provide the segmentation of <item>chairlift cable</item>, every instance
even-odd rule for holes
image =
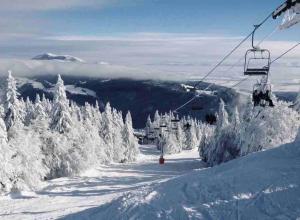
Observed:
[[[265,23],[266,23],[269,18],[272,17],[273,13],[272,11],[260,24],[254,26],[256,27],[254,29],[253,31],[252,31],[237,45],[218,63],[203,77],[199,80],[199,82],[194,85],[194,89],[195,88],[200,85],[203,81],[204,80],[210,75],[226,60],[245,42],[251,37],[253,37],[254,33]],[[195,96],[191,99],[173,111],[171,111],[176,113],[176,112],[181,109],[194,100],[200,96],[198,95],[196,96]],[[286,54],[298,46],[300,43],[299,43],[293,47],[277,58],[270,63],[272,63],[279,59]],[[259,45],[267,38],[274,34],[277,30],[277,27],[275,30],[271,32],[271,34],[266,36],[266,37],[261,40],[258,45]],[[232,88],[233,88],[239,85],[243,82],[247,80],[250,77],[248,77],[241,80],[236,84],[231,87]],[[211,83],[202,91],[204,91],[213,85],[213,83]],[[234,67],[229,67],[232,68]]]
[[[275,59],[271,61],[271,64],[275,62],[280,59],[288,53],[293,50],[300,45],[300,42],[299,42],[294,45],[294,46],[290,48],[282,54]]]
[[[194,96],[193,98],[189,100],[185,103],[179,107],[174,110],[173,112],[176,112],[184,107],[191,102],[197,98],[197,96]],[[264,37],[257,45],[257,47],[264,41],[275,33],[278,29],[277,26],[272,32]],[[248,77],[241,80],[236,84],[227,89],[229,89],[233,88],[237,86],[248,79],[250,78]],[[243,56],[240,60],[229,68],[228,71],[237,65],[244,57]],[[214,83],[210,83],[203,91],[205,91],[210,88],[210,87],[214,85]],[[245,37],[246,41],[251,35],[249,35],[246,39]],[[202,78],[200,82],[204,80],[206,78]],[[199,83],[195,85],[194,88],[198,85],[201,83]],[[233,50],[232,54],[234,52]],[[252,34],[252,32],[250,33]]]
[[[259,47],[263,42],[274,34],[278,29],[278,27],[275,27],[275,29],[263,38],[256,46],[257,47]],[[237,62],[232,65],[226,70],[223,72],[227,73],[228,72],[235,67],[243,60],[244,60],[244,56],[240,58]]]
[[[260,24],[256,25],[255,26],[254,30],[250,32],[247,36],[226,55],[222,60],[218,63],[203,77],[200,80],[194,87],[196,87],[200,85],[203,81],[204,80],[211,74],[229,57],[245,42],[254,34],[256,30],[262,26],[270,17],[272,17],[273,12],[267,16]]]
[[[193,98],[192,98],[185,103],[174,110],[171,112],[176,113],[177,113],[179,109],[180,110],[181,109],[190,103],[194,100],[200,96],[193,96]]]
[[[298,43],[294,45],[294,46],[290,48],[275,59],[271,61],[271,64],[275,62],[281,58],[285,55],[292,51],[293,50],[300,45],[300,42],[298,42]],[[227,89],[229,89],[233,88],[239,85],[243,82],[250,78],[250,75],[249,77],[242,79],[237,83],[232,86]]]

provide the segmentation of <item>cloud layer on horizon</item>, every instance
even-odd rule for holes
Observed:
[[[37,39],[33,41],[28,41],[26,45],[22,42],[14,42],[14,47],[8,47],[0,43],[0,50],[7,55],[0,58],[0,74],[6,74],[8,69],[13,70],[15,75],[22,76],[32,76],[40,74],[55,74],[111,78],[157,79],[164,80],[183,80],[198,79],[204,75],[234,47],[241,39],[241,37],[219,36],[208,36],[196,34],[176,34],[154,33],[140,33],[123,35],[103,37],[95,36],[61,36],[50,37],[46,39]],[[276,83],[284,83],[299,82],[300,77],[299,73],[300,69],[300,47],[272,65],[272,80]],[[243,78],[243,57],[245,52],[250,46],[250,41],[233,54],[210,78],[215,82],[219,82],[227,85],[231,85],[239,79]],[[45,62],[41,61],[34,61],[30,60],[33,56],[47,52],[51,52],[57,54],[69,54],[84,59],[88,63],[81,64],[50,61]],[[283,41],[266,41],[260,46],[270,49],[273,59],[289,48],[296,42]],[[239,60],[241,61],[234,68],[230,67]],[[106,63],[110,65],[102,65]]]

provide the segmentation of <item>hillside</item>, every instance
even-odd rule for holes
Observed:
[[[107,79],[83,77],[79,77],[63,76],[66,86],[67,94],[68,98],[83,106],[86,101],[94,105],[97,99],[102,110],[108,101],[113,107],[118,109],[125,113],[129,110],[132,115],[134,128],[144,128],[148,115],[154,116],[155,111],[166,112],[173,110],[193,97],[194,93],[186,91],[181,84],[181,82],[144,80],[122,79]],[[198,99],[183,108],[179,113],[181,116],[186,115],[190,115],[201,120],[205,119],[206,114],[213,114],[217,113],[220,97],[228,104],[228,110],[234,104],[239,101],[239,94],[232,90],[228,90],[225,88],[217,85],[210,88],[217,93],[213,94],[205,93]],[[40,76],[33,78],[21,78],[17,79],[19,87],[19,91],[24,99],[28,96],[34,101],[37,93],[41,95],[44,93],[47,98],[52,98],[52,89],[56,80],[56,76]],[[199,111],[194,111],[190,108],[194,105],[198,105],[204,108]],[[207,83],[203,83],[199,88],[206,88]]]
[[[196,170],[187,174],[158,185],[153,185],[142,187],[138,190],[133,191],[106,205],[91,209],[68,216],[64,219],[111,219],[142,219],[146,220],[155,219],[271,219],[296,219],[300,217],[300,178],[299,174],[300,170],[300,141],[293,143],[284,145],[274,149],[262,152],[252,154],[212,168]]]

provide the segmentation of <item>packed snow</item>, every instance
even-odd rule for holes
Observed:
[[[54,219],[68,216],[68,215],[86,210],[100,205],[109,203],[114,199],[118,198],[127,192],[137,190],[142,187],[163,182],[193,170],[203,168],[203,164],[198,158],[198,153],[196,149],[189,151],[185,151],[179,154],[170,155],[166,156],[166,164],[162,166],[158,164],[159,151],[157,151],[156,147],[151,145],[145,145],[140,148],[141,153],[138,157],[135,163],[102,165],[97,168],[88,170],[75,177],[68,177],[60,178],[45,182],[42,190],[34,192],[23,191],[18,193],[10,193],[0,197],[0,219],[18,219],[22,220],[29,219]],[[99,219],[94,217],[90,219]]]
[[[188,116],[180,118],[172,112],[161,114],[157,110],[152,121],[149,115],[145,128],[144,135],[139,136],[142,146],[138,145],[129,111],[124,119],[122,112],[114,109],[107,102],[104,112],[100,112],[98,104],[80,106],[68,100],[63,79],[58,75],[57,82],[53,88],[53,101],[37,95],[35,101],[18,99],[17,82],[9,71],[0,104],[0,194],[0,205],[5,208],[0,211],[0,218],[9,219],[51,219],[55,218],[72,219],[246,219],[295,219],[300,217],[299,171],[300,165],[300,115],[299,110],[300,92],[293,104],[279,101],[272,97],[275,106],[258,105],[254,107],[251,99],[245,104],[233,108],[220,99],[219,111],[207,119],[208,124],[196,120]],[[157,159],[165,156],[166,164],[160,166]]]
[[[293,143],[284,145],[277,148],[249,155],[209,169],[194,170],[186,174],[163,183],[141,187],[126,194],[110,203],[67,216],[63,219],[142,219],[146,220],[155,219],[267,219],[298,219],[300,215],[300,142],[298,141]]]

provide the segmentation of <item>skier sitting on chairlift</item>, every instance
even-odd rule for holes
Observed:
[[[271,85],[267,83],[267,79],[265,78],[263,78],[260,82],[255,85],[253,91],[253,98],[254,106],[260,106],[265,107],[267,102],[270,107],[274,107],[274,104],[271,98]]]

